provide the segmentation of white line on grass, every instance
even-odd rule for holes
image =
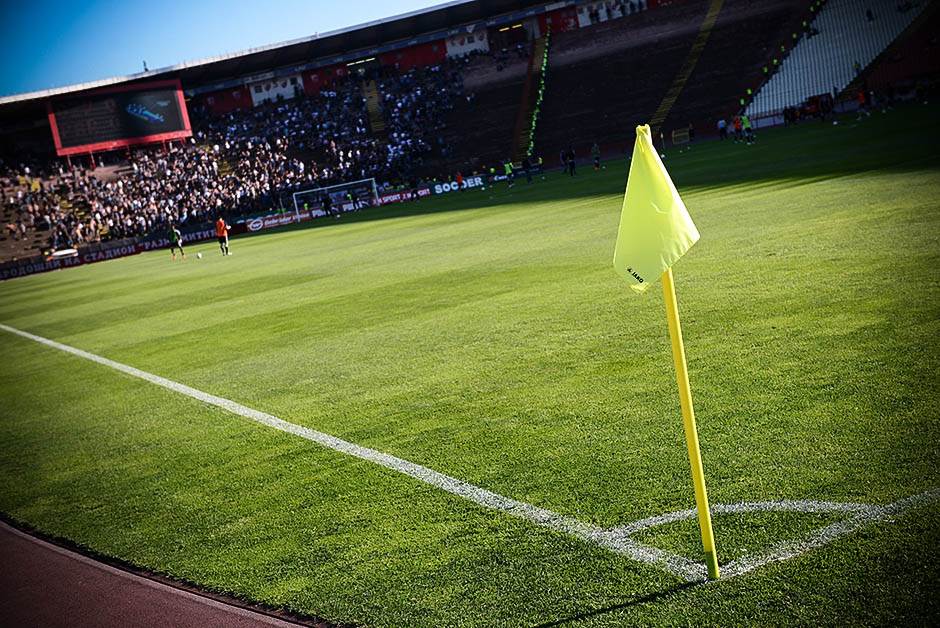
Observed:
[[[746,573],[773,562],[784,561],[825,545],[862,527],[900,515],[909,510],[940,498],[940,489],[934,489],[882,506],[858,503],[849,503],[808,500],[788,500],[753,502],[743,502],[731,504],[711,504],[712,514],[738,514],[756,512],[795,512],[807,514],[837,513],[846,515],[845,519],[817,529],[800,538],[779,542],[763,553],[745,556],[722,567],[722,577],[725,579]],[[606,532],[614,538],[627,538],[637,533],[654,527],[696,518],[698,513],[694,508],[646,518],[623,526],[610,529]]]
[[[632,538],[632,534],[657,526],[694,518],[697,511],[690,509],[651,517],[620,527],[605,529],[523,502],[484,489],[409,461],[343,440],[337,437],[288,422],[271,415],[124,364],[0,323],[0,329],[111,368],[281,431],[298,436],[339,452],[380,465],[485,507],[523,519],[545,528],[571,535],[646,564],[657,566],[688,582],[703,581],[706,576],[705,565],[674,553],[644,544]],[[744,557],[723,567],[724,578],[743,574],[770,563],[785,560],[819,547],[871,523],[887,520],[910,509],[940,498],[940,488],[894,502],[886,506],[806,500],[800,501],[774,501],[711,505],[715,514],[729,514],[762,511],[786,511],[806,513],[844,513],[846,519],[821,528],[800,539],[777,544],[765,553]]]
[[[888,520],[909,510],[940,498],[940,490],[934,489],[892,503],[886,506],[864,505],[848,518],[821,528],[799,539],[779,543],[764,553],[752,556],[746,556],[729,564],[723,568],[726,576],[731,577],[743,574],[773,562],[783,561],[820,547],[857,530],[862,527],[876,522]],[[800,512],[827,512],[826,510],[796,510]],[[777,502],[766,502],[762,505],[774,506]],[[828,512],[838,512],[836,508]],[[761,508],[766,511],[772,508]]]
[[[309,440],[331,449],[383,466],[488,508],[506,513],[529,521],[543,527],[578,537],[644,563],[658,566],[683,579],[693,581],[702,579],[704,567],[689,559],[658,548],[650,547],[628,538],[615,538],[602,529],[533,505],[506,497],[400,458],[352,443],[328,434],[294,424],[235,402],[88,352],[2,324],[0,328],[9,332],[70,354],[95,362],[262,424]]]

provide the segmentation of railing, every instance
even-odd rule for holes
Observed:
[[[545,36],[545,42],[541,64],[541,68],[536,99],[531,118],[528,141],[526,151],[526,156],[531,157],[534,152],[536,127],[540,116],[541,105],[545,94],[551,31],[549,30]]]

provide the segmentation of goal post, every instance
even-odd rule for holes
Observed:
[[[374,177],[350,182],[298,191],[293,193],[293,202],[295,213],[299,216],[301,211],[313,212],[322,209],[326,195],[329,195],[332,208],[346,212],[377,205],[378,192]]]

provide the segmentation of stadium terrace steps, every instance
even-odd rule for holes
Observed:
[[[39,250],[45,246],[48,232],[43,232],[33,231],[29,232],[25,238],[13,239],[9,234],[5,227],[7,222],[5,219],[4,224],[3,232],[0,236],[0,260],[25,259],[36,255]]]
[[[681,93],[688,79],[694,70],[705,47],[723,5],[723,0],[711,0],[708,10],[695,40],[681,68],[674,78],[671,86],[650,120],[650,125],[654,132],[658,131],[675,102]]]
[[[927,4],[925,0],[913,3],[910,9],[901,11],[896,0],[830,0],[825,3],[811,26],[818,34],[804,35],[783,61],[780,70],[769,79],[745,110],[749,116],[756,117],[776,114],[787,107],[799,105],[812,96],[844,90],[860,72],[875,60],[915,19]],[[868,10],[873,15],[870,21],[867,16]]]
[[[362,92],[365,99],[371,131],[376,137],[384,138],[386,134],[386,126],[382,110],[381,99],[375,79],[364,82],[362,86]]]
[[[472,92],[481,91],[498,84],[523,80],[528,70],[530,57],[520,58],[514,54],[510,55],[497,64],[490,56],[480,56],[470,60],[463,70],[464,88]]]
[[[697,37],[710,3],[698,1],[663,7],[585,29],[553,35],[552,55],[549,61],[550,78],[542,107],[542,116],[536,134],[536,149],[548,164],[555,164],[558,152],[570,145],[586,147],[597,141],[603,148],[621,150],[632,144],[636,125],[647,123],[662,101]]]
[[[506,71],[512,68],[528,67],[529,59],[528,55],[524,61],[513,59],[502,73],[492,72],[485,68],[495,67],[491,60],[487,59],[469,75],[465,75],[464,85],[473,97],[459,99],[452,110],[446,114],[443,134],[445,143],[451,149],[448,156],[433,163],[424,164],[421,174],[432,177],[447,173],[451,174],[470,165],[470,170],[484,171],[491,167],[496,168],[511,156],[514,126],[518,116],[522,95],[527,75],[525,71]]]
[[[714,133],[717,119],[722,116],[730,116],[739,109],[738,99],[748,88],[758,84],[762,77],[762,69],[773,50],[775,42],[798,30],[801,19],[801,9],[805,8],[805,0],[780,0],[755,3],[751,0],[726,0],[695,68],[662,124],[667,137],[673,129],[686,129],[690,123],[700,132]],[[747,56],[742,55],[742,51],[747,51]]]
[[[542,70],[544,55],[548,41],[544,37],[536,40],[530,60],[513,136],[512,161],[516,163],[521,162],[525,156],[532,124],[532,114],[536,102],[539,79]]]
[[[876,59],[861,77],[870,88],[882,89],[913,81],[940,73],[940,46],[937,42],[937,35],[940,31],[940,3],[931,3],[897,40]]]
[[[457,154],[450,161],[453,166],[463,163],[477,164],[480,168],[498,165],[510,156],[512,133],[518,110],[523,84],[521,80],[500,84],[475,94],[471,102],[463,101],[448,115],[445,143],[457,150]]]

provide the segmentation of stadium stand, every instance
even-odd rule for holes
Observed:
[[[414,181],[421,173],[434,172],[441,159],[445,159],[454,152],[453,145],[446,141],[442,132],[447,114],[455,109],[457,103],[464,95],[462,61],[446,61],[428,68],[414,68],[405,73],[389,72],[379,83],[378,90],[383,100],[382,108],[387,132],[386,147],[387,153],[386,170],[367,174],[397,183]],[[363,172],[360,178],[368,176]]]
[[[4,123],[4,138],[26,150],[5,154],[0,170],[3,191],[0,260],[22,258],[56,249],[89,247],[163,235],[171,222],[194,230],[222,211],[229,219],[285,210],[293,192],[374,177],[382,189],[415,189],[441,178],[501,171],[507,158],[519,162],[534,138],[534,157],[555,166],[559,153],[573,146],[582,157],[596,141],[607,154],[620,154],[632,144],[635,125],[652,121],[666,132],[693,127],[702,135],[713,132],[716,119],[739,114],[749,89],[758,90],[746,111],[753,117],[803,102],[809,96],[872,82],[880,86],[937,72],[925,59],[935,59],[937,10],[925,2],[841,0],[666,0],[655,2],[518,3],[542,11],[533,17],[529,7],[498,24],[469,28],[462,35],[415,45],[404,52],[382,53],[278,80],[228,81],[229,87],[197,86],[188,99],[193,135],[189,140],[135,146],[69,161],[52,157],[44,98],[30,100],[35,121]],[[780,56],[784,64],[768,72],[769,60]],[[261,70],[274,60],[262,57],[253,68]],[[540,104],[536,94],[544,77],[545,90]],[[532,129],[534,108],[539,107],[538,124]],[[549,40],[548,65],[541,74]]]
[[[409,180],[428,154],[446,154],[447,147],[439,140],[443,113],[453,108],[453,100],[463,92],[457,63],[412,70],[404,74],[388,73],[378,84],[388,133],[383,143],[369,133],[365,103],[358,78],[351,77],[314,96],[266,103],[250,110],[238,110],[216,117],[203,110],[195,110],[196,130],[191,142],[134,151],[112,180],[77,166],[52,177],[35,176],[36,170],[8,175],[5,219],[11,241],[56,248],[79,246],[92,242],[146,235],[169,225],[209,220],[217,210],[233,217],[276,207],[282,195],[301,188],[321,187],[359,178],[375,177],[391,183]],[[46,233],[46,239],[33,237],[36,232]]]
[[[780,112],[785,108],[799,105],[812,96],[841,92],[905,30],[924,8],[925,2],[897,2],[893,0],[827,0],[812,24],[810,31],[804,34],[782,62],[780,70],[763,85],[746,109],[746,114],[754,118]]]
[[[806,6],[805,0],[770,0],[756,3],[749,0],[725,0],[721,12],[697,64],[662,125],[667,134],[674,129],[687,128],[691,123],[699,137],[716,133],[715,123],[720,116],[730,118],[738,111],[737,95],[746,93],[746,89],[760,82],[765,61],[774,51],[775,43],[787,37],[798,28],[802,9]],[[748,51],[746,56],[741,54],[742,49]]]
[[[926,7],[910,28],[910,34],[898,40],[881,55],[863,75],[864,80],[870,88],[882,90],[894,90],[900,88],[915,88],[921,83],[940,73],[940,4],[934,2]]]
[[[531,52],[531,46],[521,44],[487,55],[480,55],[469,61],[464,71],[464,82],[469,98],[460,99],[445,118],[442,133],[443,143],[451,149],[439,165],[440,171],[445,173],[461,170],[467,172],[482,171],[502,163],[509,157],[512,149],[513,131],[518,115]]]
[[[633,140],[635,125],[648,121],[662,100],[696,37],[708,3],[701,1],[691,1],[612,20],[586,28],[553,35],[553,53],[549,61],[549,77],[542,117],[536,133],[536,145],[549,164],[557,164],[557,154],[570,145],[589,146],[596,140],[607,150],[621,151]]]

